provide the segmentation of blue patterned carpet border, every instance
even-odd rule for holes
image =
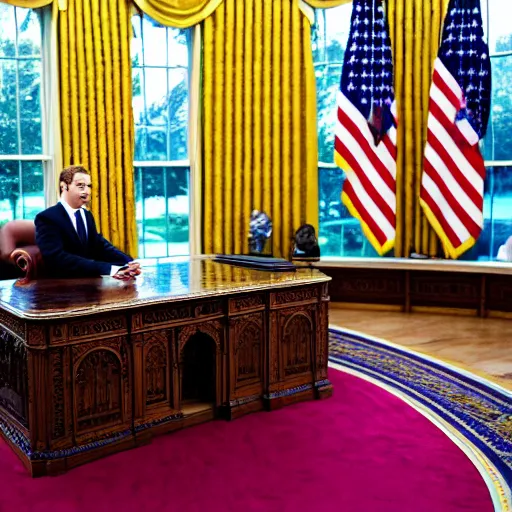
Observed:
[[[512,402],[510,395],[462,373],[425,358],[375,340],[341,330],[329,328],[329,360],[343,366],[354,369],[395,388],[406,394],[442,418],[482,452],[493,463],[510,487],[512,483]]]

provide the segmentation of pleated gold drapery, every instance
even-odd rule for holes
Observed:
[[[311,44],[311,28],[308,20],[300,11],[299,0],[226,0],[204,24],[203,112],[204,140],[203,183],[203,253],[247,253],[248,222],[252,209],[265,210],[273,220],[272,249],[274,255],[288,257],[294,232],[304,221],[318,227],[316,95]]]
[[[163,25],[179,28],[188,28],[201,22],[206,18],[211,15],[224,0],[133,0],[140,10]]]
[[[130,15],[130,2],[126,0],[68,0],[67,10],[60,12],[59,23],[62,147],[64,165],[80,163],[90,169],[93,185],[92,210],[102,234],[114,244],[134,257],[137,257],[137,232],[136,228],[133,174],[133,150],[134,142],[132,104],[132,87],[130,45],[131,32]]]
[[[435,255],[439,252],[437,236],[429,224],[420,207],[419,197],[423,164],[423,157],[426,140],[429,96],[434,62],[439,48],[442,26],[449,0],[388,0],[388,19],[390,27],[394,59],[395,89],[399,122],[397,137],[397,228],[395,248],[395,257],[407,257],[413,252],[431,255]]]

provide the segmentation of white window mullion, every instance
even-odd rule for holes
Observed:
[[[190,163],[189,196],[189,245],[190,255],[196,255],[201,254],[202,226],[202,216],[201,212],[202,202],[202,189],[201,148],[202,144],[201,135],[201,70],[202,64],[201,25],[197,24],[193,29],[191,50],[189,54],[189,92],[189,148],[188,152]]]
[[[50,155],[40,154],[32,155],[24,154],[26,155],[21,155],[0,155],[0,161],[51,161],[54,157]]]
[[[43,59],[42,76],[43,144],[43,151],[52,157],[44,163],[45,188],[45,199],[46,207],[55,204],[58,199],[57,175],[62,168],[62,157],[60,111],[58,44],[57,38],[58,18],[58,7],[55,1],[52,6],[44,9],[42,14],[43,44],[42,53]]]

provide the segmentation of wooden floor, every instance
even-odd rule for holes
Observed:
[[[329,313],[330,324],[349,329],[387,340],[453,364],[486,378],[512,391],[512,319],[486,319],[471,317],[421,313],[408,313],[342,309],[332,304]]]

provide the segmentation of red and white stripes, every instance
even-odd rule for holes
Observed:
[[[430,95],[427,141],[425,151],[420,197],[422,207],[431,224],[442,241],[447,256],[456,258],[474,244],[483,227],[483,198],[485,171],[484,162],[478,146],[479,137],[466,119],[456,120],[457,114],[464,106],[464,96],[460,86],[439,58],[434,63],[434,72]]]
[[[393,247],[395,238],[396,220],[396,129],[393,125],[376,145],[367,120],[340,90],[337,97],[338,117],[335,132],[335,162],[346,172],[346,179],[343,186],[342,200],[352,215],[360,220],[364,233],[378,253],[382,255]],[[395,103],[392,104],[392,112],[396,119]]]

